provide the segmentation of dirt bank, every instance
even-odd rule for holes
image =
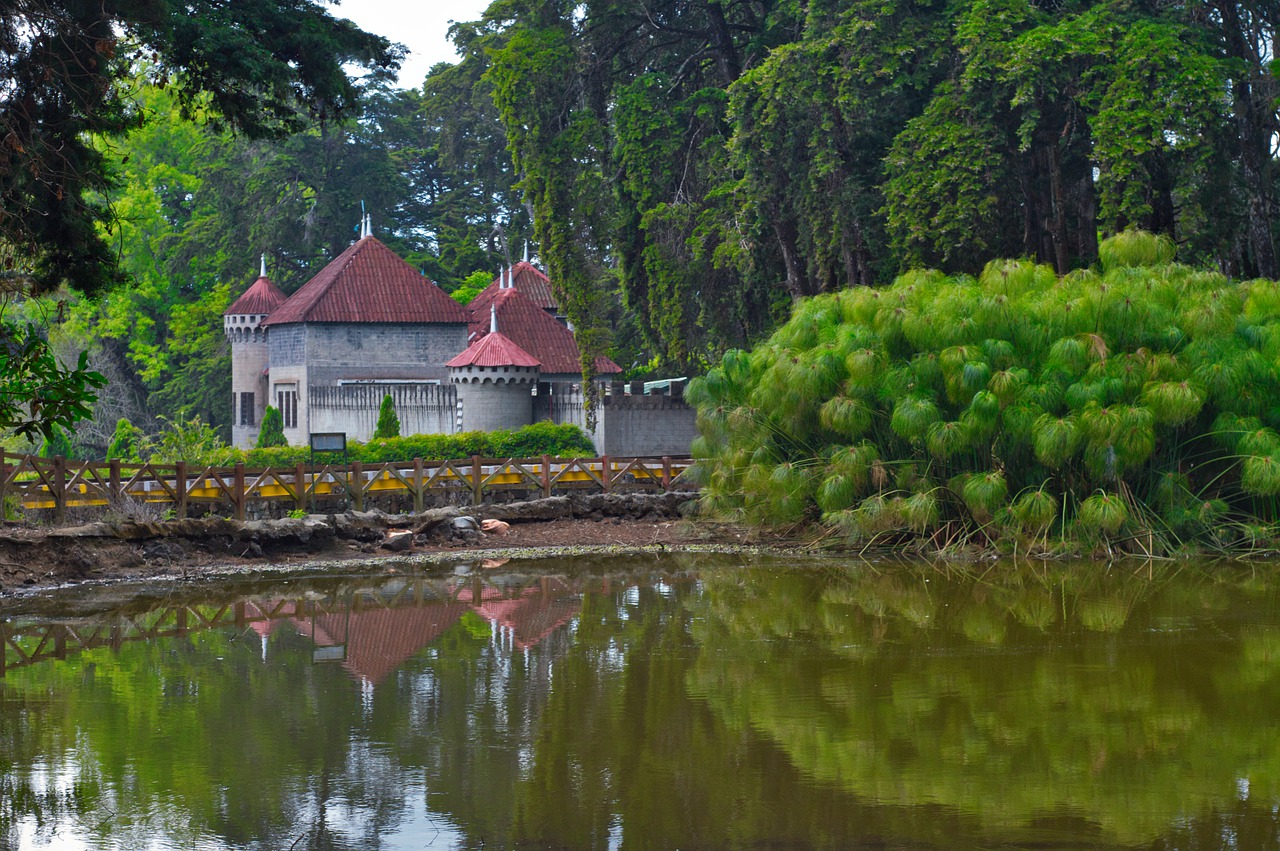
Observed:
[[[747,532],[735,526],[688,521],[681,513],[692,494],[613,494],[555,498],[502,505],[435,509],[419,514],[389,515],[378,511],[242,522],[219,518],[146,522],[123,519],[56,528],[6,524],[0,531],[0,596],[75,583],[219,575],[239,567],[277,565],[283,568],[321,559],[326,562],[460,551],[567,549],[604,546],[627,550],[658,546],[747,545]]]

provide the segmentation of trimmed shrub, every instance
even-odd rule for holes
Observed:
[[[283,432],[283,419],[281,411],[273,406],[267,405],[261,423],[259,434],[255,447],[259,449],[274,447],[284,447],[288,445],[287,440]]]
[[[451,434],[414,435],[370,440],[367,444],[352,440],[348,445],[348,459],[364,463],[409,462],[416,457],[432,461],[469,458],[473,456],[533,458],[545,455],[564,457],[594,457],[596,453],[590,438],[579,428],[570,424],[558,425],[543,421],[514,431],[470,432]],[[310,452],[307,446],[282,446],[269,448],[255,448],[245,453],[245,463],[252,467],[292,466],[310,461]],[[316,463],[341,463],[341,459],[330,452],[316,458]]]
[[[1217,273],[1172,264],[1172,242],[1139,232],[1127,232],[1102,244],[1103,271],[1077,271],[1061,278],[1026,261],[992,261],[978,278],[911,271],[883,290],[859,288],[801,301],[786,324],[752,352],[731,351],[705,376],[691,382],[686,398],[697,407],[700,436],[695,442],[704,506],[713,513],[780,524],[794,522],[799,513],[857,537],[899,542],[921,535],[955,543],[960,528],[978,541],[1061,530],[1095,540],[1098,536],[1143,535],[1144,545],[1171,550],[1194,538],[1213,546],[1280,519],[1280,372],[1280,285],[1268,281],[1232,282]]]
[[[143,433],[126,418],[122,418],[118,421],[109,445],[106,456],[106,460],[138,461],[140,446],[144,437]]]
[[[391,438],[400,436],[400,423],[395,408],[393,398],[389,395],[385,395],[381,403],[373,437],[375,439]]]

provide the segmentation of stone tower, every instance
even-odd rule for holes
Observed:
[[[262,327],[262,323],[272,311],[286,300],[286,296],[267,276],[264,254],[259,278],[224,312],[224,332],[231,344],[232,376],[232,445],[242,448],[250,447],[256,442],[263,414],[268,401],[268,382],[269,355],[267,343],[267,329]]]
[[[491,307],[490,331],[447,364],[451,383],[456,387],[458,407],[458,430],[463,431],[487,431],[518,428],[532,423],[533,409],[532,391],[538,381],[541,363],[497,330],[496,311]]]

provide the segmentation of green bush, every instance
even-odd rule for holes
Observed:
[[[400,423],[395,408],[393,398],[389,395],[385,395],[381,403],[373,437],[377,439],[400,437]]]
[[[1220,274],[1173,264],[1171,242],[1130,231],[1102,244],[1103,271],[1078,271],[1061,278],[1026,261],[993,261],[978,278],[925,271],[906,273],[885,290],[853,289],[800,302],[789,322],[752,352],[733,351],[688,389],[688,399],[697,406],[700,437],[695,441],[706,511],[775,524],[821,520],[856,537],[894,543],[925,535],[938,543],[968,539],[987,542],[1003,536],[1074,535],[1083,541],[1143,539],[1143,547],[1173,549],[1192,539],[1217,545],[1231,539],[1231,529],[1280,521],[1280,374],[1280,284],[1271,281],[1231,282]]]
[[[76,455],[75,448],[71,440],[61,427],[53,426],[52,437],[46,437],[37,453],[40,458],[52,459],[60,456],[69,460],[75,459]]]
[[[516,430],[500,430],[488,433],[490,445],[485,454],[495,457],[507,457],[530,458],[545,455],[565,457],[594,457],[597,453],[589,436],[577,426],[570,424],[555,424],[544,420]]]
[[[371,440],[367,443],[352,441],[348,443],[348,460],[369,464],[408,461],[418,457],[427,460],[465,459],[472,456],[533,458],[543,455],[566,457],[594,457],[596,453],[589,437],[579,428],[571,424],[559,425],[543,422],[524,427],[515,431],[467,432],[452,434],[415,435]],[[308,446],[284,446],[271,448],[255,448],[245,453],[244,462],[251,467],[293,466],[298,463],[308,463],[310,456]],[[316,463],[341,463],[341,458],[332,452],[316,458]]]
[[[283,431],[283,419],[281,411],[273,406],[268,405],[265,409],[256,443],[254,448],[261,449],[275,447],[286,447],[288,443]]]
[[[135,426],[126,418],[122,418],[118,420],[110,442],[106,456],[107,460],[135,461],[139,460],[139,451],[144,438],[142,431]]]
[[[242,457],[240,452],[226,444],[213,428],[198,417],[187,420],[171,420],[161,417],[163,427],[159,433],[145,439],[138,452],[150,462],[163,464],[184,463],[201,466],[226,466],[238,462]]]

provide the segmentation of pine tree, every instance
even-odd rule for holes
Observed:
[[[377,439],[395,437],[400,437],[400,423],[395,409],[393,400],[390,395],[385,395],[380,405],[378,418],[373,437]]]
[[[113,460],[135,461],[139,459],[139,444],[142,432],[126,418],[120,418],[118,422],[110,442],[106,457],[108,461]]]
[[[265,448],[289,445],[283,432],[283,420],[280,410],[272,406],[267,406],[264,413],[258,438],[255,448]]]

